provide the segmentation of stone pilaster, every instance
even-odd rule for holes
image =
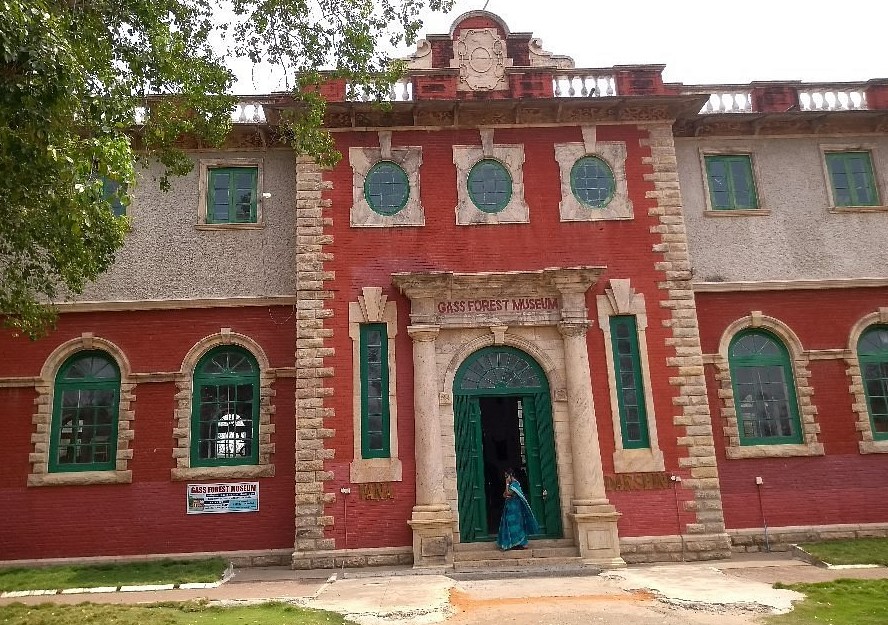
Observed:
[[[332,243],[332,236],[325,234],[325,228],[332,225],[332,218],[324,217],[324,210],[331,206],[331,201],[322,198],[322,191],[331,187],[330,183],[323,181],[321,169],[309,158],[299,157],[296,161],[297,195],[295,205],[297,235],[296,286],[297,290],[296,399],[296,450],[295,497],[296,523],[293,568],[324,567],[329,559],[318,557],[317,551],[335,549],[334,539],[325,538],[325,527],[333,525],[333,517],[325,514],[325,506],[334,502],[335,494],[324,492],[324,483],[333,478],[333,473],[325,470],[324,461],[333,458],[334,450],[325,448],[325,441],[336,433],[325,424],[334,416],[334,409],[327,406],[327,400],[332,397],[334,389],[325,382],[333,376],[333,369],[326,361],[335,351],[326,344],[334,331],[325,326],[325,320],[333,318],[333,310],[326,305],[333,295],[327,283],[333,280],[334,272],[324,270],[325,263],[332,261],[333,255],[324,249]]]
[[[664,279],[657,284],[662,293],[659,305],[670,311],[670,317],[662,322],[672,335],[666,338],[666,344],[675,351],[666,360],[673,373],[669,378],[670,384],[676,387],[674,424],[684,429],[684,435],[678,438],[678,446],[687,448],[687,455],[679,459],[679,466],[690,474],[682,483],[682,487],[692,490],[693,499],[685,504],[687,511],[696,513],[696,521],[684,528],[689,540],[704,540],[712,548],[700,555],[701,559],[730,557],[730,543],[725,530],[711,419],[709,410],[695,302],[691,281],[691,266],[678,177],[676,156],[671,124],[649,126],[649,139],[641,143],[650,147],[651,155],[643,160],[652,167],[653,173],[644,175],[653,185],[655,190],[647,192],[647,197],[657,201],[656,207],[649,209],[649,214],[658,218],[659,223],[651,227],[651,232],[660,237],[652,250],[663,258],[654,267],[663,273]]]
[[[453,521],[452,512],[445,498],[441,427],[438,411],[438,379],[435,344],[439,329],[437,325],[423,324],[408,326],[408,333],[413,340],[414,382],[414,411],[416,478],[416,502],[409,523],[413,532],[414,567],[449,565],[453,560]]]

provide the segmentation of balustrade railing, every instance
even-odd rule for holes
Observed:
[[[413,101],[413,83],[408,77],[397,81],[391,86],[383,101],[393,102],[402,101]],[[347,100],[364,102],[377,100],[370,90],[363,86],[351,84],[347,86]]]
[[[232,111],[232,121],[235,123],[264,123],[266,120],[264,109],[261,103],[256,101],[241,101],[237,103]]]
[[[614,75],[610,74],[585,72],[576,72],[556,74],[553,79],[553,89],[555,97],[600,97],[617,95],[616,85]]]
[[[831,111],[854,110],[867,110],[866,91],[861,88],[840,88],[825,86],[821,87],[802,88],[798,90],[799,104],[801,111]]]
[[[751,92],[747,90],[715,90],[711,94],[709,99],[700,111],[701,114],[722,113],[744,113],[753,112],[753,106]]]

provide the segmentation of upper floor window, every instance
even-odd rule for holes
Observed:
[[[610,202],[614,195],[615,189],[615,178],[612,170],[604,160],[595,156],[585,156],[576,161],[570,172],[570,183],[573,194],[582,205],[593,208],[603,208]]]
[[[477,208],[486,213],[497,213],[505,209],[508,205],[512,196],[512,177],[507,168],[497,160],[488,158],[480,161],[473,166],[468,175],[467,185],[470,198]]]
[[[650,446],[642,374],[636,319],[634,315],[619,315],[610,317],[611,338],[620,422],[624,449],[646,448]]]
[[[879,200],[870,151],[843,151],[841,152],[825,152],[826,165],[829,176],[834,206],[839,207],[878,206]]]
[[[112,179],[102,177],[103,197],[108,201],[114,214],[119,217],[126,214],[126,207],[123,203],[120,195],[126,191],[125,186]]]
[[[401,211],[406,205],[410,195],[410,186],[407,174],[400,166],[391,161],[380,161],[371,168],[366,177],[364,185],[364,195],[369,206],[375,212],[385,216],[391,216]]]
[[[390,453],[389,382],[388,375],[389,371],[387,325],[383,323],[370,323],[360,325],[360,370],[361,392],[361,439],[362,443],[361,454],[363,458],[388,458]]]
[[[871,421],[873,440],[888,440],[888,326],[875,326],[866,330],[861,336],[858,343],[858,354],[863,381],[867,407]]]
[[[731,154],[727,155],[705,155],[704,160],[709,192],[710,205],[712,210],[753,210],[758,209],[759,205],[751,161],[751,156],[746,154]]]
[[[120,392],[120,372],[114,360],[106,353],[99,351],[83,351],[72,356],[64,362],[57,375],[55,383],[50,445],[49,472],[92,471],[112,471],[116,469],[117,449],[118,411]]]
[[[740,332],[732,339],[729,349],[729,363],[741,445],[753,445],[803,442],[792,367],[787,349],[776,336],[764,330],[751,329]]]
[[[257,223],[257,194],[258,166],[248,167],[220,167],[208,169],[207,200],[207,208],[206,219],[207,223],[214,224]]]
[[[194,372],[191,438],[191,467],[208,466],[258,464],[258,444],[257,435],[259,423],[260,389],[258,364],[252,354],[239,347],[227,345],[210,350],[199,362]]]

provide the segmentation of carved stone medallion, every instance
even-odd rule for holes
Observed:
[[[452,67],[458,67],[460,71],[459,90],[485,91],[503,89],[506,85],[504,68],[509,64],[505,52],[505,43],[495,29],[469,29],[462,32],[456,43],[454,50],[455,56],[452,62]]]

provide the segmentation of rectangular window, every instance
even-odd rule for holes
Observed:
[[[832,189],[834,205],[838,207],[867,206],[879,206],[879,200],[875,182],[871,157],[870,153],[865,151],[849,151],[847,152],[827,152],[825,156]]]
[[[754,178],[752,170],[751,159],[750,155],[705,155],[704,159],[709,189],[711,210],[753,210],[759,208]]]
[[[119,217],[126,214],[126,208],[122,202],[118,192],[125,192],[125,186],[121,190],[121,185],[117,182],[111,179],[102,177],[103,189],[103,193],[104,197],[111,205],[112,210],[115,216]]]
[[[649,448],[650,445],[640,359],[637,326],[635,316],[624,315],[610,317],[611,338],[623,445],[625,449]]]
[[[361,422],[362,458],[388,458],[390,453],[389,386],[387,325],[383,323],[361,324],[360,335]]]
[[[207,223],[215,224],[236,223],[257,223],[257,189],[258,167],[226,167],[209,169],[208,173],[207,206]]]

